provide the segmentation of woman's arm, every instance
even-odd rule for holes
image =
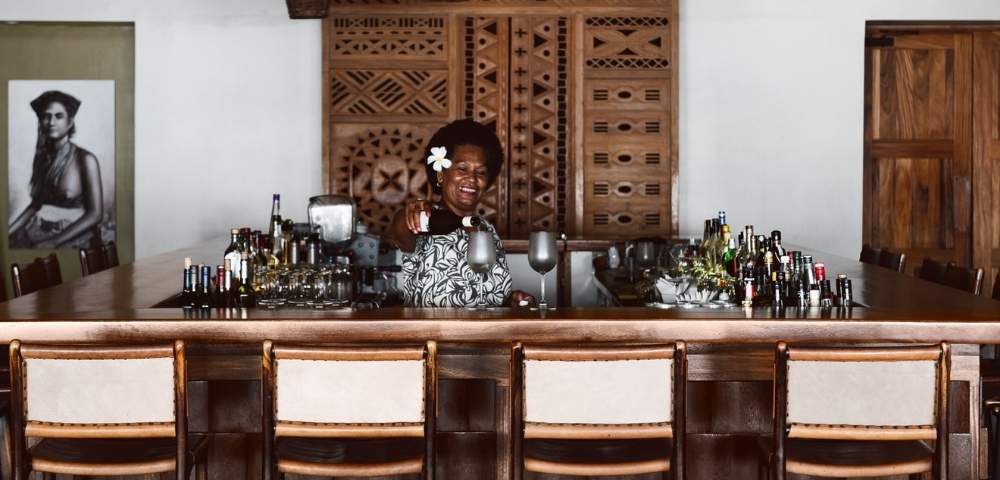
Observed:
[[[20,230],[25,227],[32,217],[37,214],[40,209],[40,205],[33,200],[17,217],[9,226],[9,235],[13,235]]]
[[[420,224],[420,212],[430,212],[430,204],[425,200],[413,200],[407,202],[402,209],[398,210],[393,218],[390,228],[391,239],[401,251],[408,253],[413,253],[416,245],[416,234],[419,230]]]
[[[82,159],[79,165],[81,176],[84,214],[70,225],[60,234],[40,242],[38,247],[56,247],[66,243],[97,225],[103,217],[103,193],[99,163],[93,155],[88,153]]]

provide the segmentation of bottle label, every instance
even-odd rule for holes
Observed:
[[[419,214],[419,231],[422,233],[427,233],[430,229],[429,225],[430,217],[429,213],[426,211],[420,211]]]
[[[241,278],[241,255],[239,251],[233,251],[223,258],[230,261],[231,270],[234,278]]]

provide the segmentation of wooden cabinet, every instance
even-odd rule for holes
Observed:
[[[1000,200],[996,191],[1000,184],[1000,170],[993,167],[1000,158],[1000,138],[998,84],[1000,72],[1000,26],[991,24],[869,24],[865,52],[865,128],[863,237],[866,244],[904,251],[917,265],[924,256],[987,270],[984,290],[989,292],[1000,261]]]
[[[506,160],[502,174],[480,203],[480,213],[490,218],[506,238],[525,238],[532,230],[547,229],[574,235],[615,238],[645,235],[671,235],[677,232],[677,112],[676,105],[677,13],[675,3],[661,0],[608,1],[477,1],[438,2],[334,2],[324,24],[324,174],[329,192],[352,195],[357,201],[361,218],[376,232],[384,231],[393,213],[407,198],[430,195],[423,165],[425,142],[437,128],[457,118],[471,118],[493,127],[505,148]]]

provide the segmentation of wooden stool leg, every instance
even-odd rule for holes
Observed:
[[[203,461],[196,465],[196,480],[207,480],[208,476],[207,461]]]

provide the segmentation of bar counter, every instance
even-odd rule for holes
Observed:
[[[803,248],[825,263],[830,276],[845,272],[853,281],[855,301],[863,306],[846,309],[788,309],[780,315],[768,309],[739,309],[565,308],[541,314],[519,308],[483,312],[453,309],[390,308],[371,311],[293,309],[203,310],[152,307],[179,293],[183,257],[217,264],[226,241],[219,239],[125,265],[0,304],[0,341],[122,343],[144,343],[182,339],[190,342],[191,431],[212,435],[210,478],[259,478],[259,342],[421,342],[434,339],[441,344],[441,408],[438,478],[511,478],[508,458],[509,420],[508,357],[510,342],[541,343],[600,342],[656,343],[683,340],[691,344],[689,359],[688,478],[754,478],[757,460],[751,447],[758,436],[770,433],[770,401],[774,343],[931,343],[945,341],[955,344],[952,363],[951,478],[980,478],[979,376],[978,345],[1000,343],[1000,303],[873,266]]]

